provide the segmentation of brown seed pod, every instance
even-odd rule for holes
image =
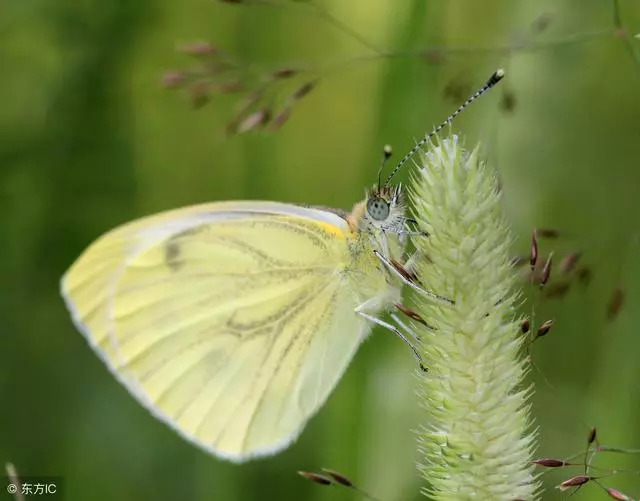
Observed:
[[[605,488],[605,490],[610,497],[617,500],[622,501],[634,501],[630,497],[618,490],[614,488]]]
[[[531,239],[530,252],[530,256],[529,260],[532,272],[534,271],[537,263],[538,257],[538,250],[537,233],[535,229],[532,233]]]
[[[291,96],[293,100],[300,100],[309,93],[315,88],[317,84],[317,80],[307,82],[297,89]]]
[[[551,253],[550,253],[543,267],[540,278],[540,286],[543,287],[548,281],[550,277],[551,272],[553,252]]]
[[[395,304],[395,306],[398,310],[413,320],[423,325],[428,326],[427,322],[416,312],[399,303]]]
[[[318,484],[323,485],[332,485],[332,480],[328,477],[317,473],[302,471],[298,471],[298,474],[307,479]]]
[[[349,487],[353,487],[354,485],[348,478],[340,473],[326,468],[322,468],[322,471],[328,475],[336,482],[344,486]]]
[[[620,311],[624,303],[625,296],[624,292],[620,286],[614,288],[610,297],[607,309],[607,319],[612,320],[616,318]]]
[[[540,466],[548,467],[551,468],[562,467],[567,465],[567,462],[563,460],[554,459],[548,458],[542,458],[544,459],[539,459],[534,461],[534,463]]]
[[[543,238],[551,239],[555,239],[559,237],[561,235],[560,234],[559,230],[551,228],[542,228],[535,231],[537,231],[537,235]]]
[[[420,283],[417,276],[415,273],[408,270],[398,261],[394,259],[389,259],[394,268],[407,280],[417,284],[421,284]]]
[[[276,70],[271,74],[273,78],[280,79],[286,79],[296,75],[299,73],[299,70],[292,68],[281,68]]]
[[[538,329],[536,334],[536,338],[542,337],[546,335],[550,331],[554,324],[554,320],[550,319],[542,323]]]
[[[557,486],[558,490],[565,491],[572,487],[577,487],[585,484],[590,481],[595,479],[595,477],[584,475],[578,475],[566,480]]]
[[[560,264],[560,270],[562,274],[566,274],[570,272],[574,269],[582,254],[581,252],[574,252],[569,254],[563,258]]]
[[[269,121],[270,117],[270,111],[267,109],[260,109],[250,114],[240,121],[236,129],[237,133],[244,133],[255,129],[263,125]]]

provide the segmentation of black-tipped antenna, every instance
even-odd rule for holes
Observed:
[[[483,86],[473,94],[461,105],[444,121],[422,139],[402,158],[388,177],[385,182],[385,186],[388,185],[391,180],[403,165],[425,144],[436,134],[446,126],[452,122],[454,118],[458,115],[468,106],[483,94],[494,86],[503,78],[505,74],[503,69],[497,69],[491,76]]]
[[[392,154],[392,147],[388,144],[383,147],[383,158],[382,156],[381,162],[378,173],[378,182],[377,187],[380,188],[381,186],[381,174],[385,166],[387,161],[388,161]]]

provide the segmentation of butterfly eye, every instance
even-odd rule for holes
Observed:
[[[389,203],[384,200],[380,198],[370,198],[367,203],[367,210],[369,214],[374,220],[381,221],[385,220],[389,215],[390,210]]]

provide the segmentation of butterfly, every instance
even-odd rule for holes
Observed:
[[[412,275],[410,262],[403,264],[408,235],[421,233],[411,229],[402,188],[388,184],[395,173],[427,140],[428,135],[406,155],[383,185],[380,181],[351,212],[324,208],[260,201],[215,202],[173,210],[133,221],[110,231],[91,244],[62,277],[61,292],[74,323],[112,373],[142,405],[192,443],[221,458],[239,462],[280,451],[296,439],[311,416],[323,405],[374,324],[386,327],[401,337],[421,359],[410,340],[394,325],[380,318],[380,314],[395,307],[404,312],[401,295],[404,283],[435,300],[450,301],[421,288]],[[490,79],[459,111],[495,83]],[[432,136],[453,118],[455,114],[433,131]]]

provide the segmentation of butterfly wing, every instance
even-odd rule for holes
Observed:
[[[192,442],[214,454],[236,461],[273,453],[285,447],[298,436],[307,420],[316,412],[336,384],[369,328],[352,310],[363,300],[348,268],[353,264],[348,244],[348,227],[342,218],[328,211],[267,202],[204,204],[149,217],[115,229],[93,243],[62,278],[61,290],[75,323],[113,373],[142,404]]]

